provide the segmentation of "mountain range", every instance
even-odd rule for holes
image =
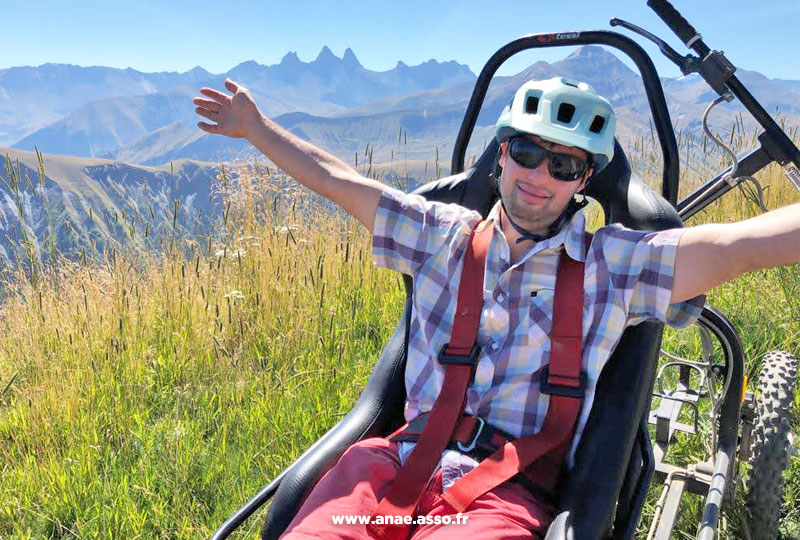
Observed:
[[[199,67],[183,73],[144,73],[133,70],[48,64],[36,68],[25,67],[0,70],[0,144],[20,149],[89,157],[100,157],[132,163],[156,165],[183,158],[220,162],[248,155],[253,150],[243,142],[205,135],[194,126],[197,119],[191,99],[203,85],[221,89],[227,76],[248,87],[262,110],[285,127],[342,157],[354,155],[369,143],[374,149],[373,160],[388,161],[401,150],[397,146],[398,134],[405,131],[403,154],[412,160],[431,159],[435,147],[448,156],[476,78],[466,65],[432,60],[412,67],[400,62],[391,70],[380,72],[365,69],[350,48],[339,59],[325,46],[314,61],[302,62],[295,53],[287,53],[279,63],[268,67],[250,60],[216,76]],[[473,147],[478,149],[491,134],[491,126],[515,89],[525,80],[562,75],[586,81],[611,101],[620,117],[620,135],[622,139],[649,129],[648,105],[639,75],[606,49],[585,45],[557,63],[537,62],[515,76],[494,77],[478,120]],[[698,132],[702,111],[715,94],[698,75],[661,79],[676,126]],[[794,118],[800,116],[800,81],[771,80],[756,72],[740,70],[736,73],[767,109]],[[711,116],[711,125],[721,128],[729,126],[737,109],[735,105]]]
[[[0,70],[0,145],[10,145],[22,149],[33,149],[34,145],[47,152],[95,157],[112,156],[121,148],[175,122],[196,131],[194,110],[190,100],[201,86],[221,87],[225,78],[229,77],[249,87],[263,111],[270,116],[299,111],[324,117],[340,114],[355,106],[410,92],[424,91],[476,79],[467,67],[453,62],[440,63],[432,60],[417,66],[408,66],[400,61],[391,71],[377,72],[365,69],[349,48],[340,60],[326,46],[313,62],[301,62],[295,53],[289,53],[276,65],[264,66],[251,61],[245,62],[222,74],[214,75],[199,67],[184,73],[142,73],[131,69],[123,70],[99,67],[85,68],[76,66],[47,64],[36,68],[28,67]]]
[[[7,158],[0,185],[0,263],[25,258],[21,246],[31,246],[40,258],[46,255],[50,238],[60,252],[94,254],[132,242],[147,247],[166,234],[204,234],[221,212],[211,197],[213,179],[220,173],[218,163],[253,156],[257,151],[244,140],[208,135],[195,126],[197,119],[191,99],[203,85],[221,89],[227,76],[248,87],[263,111],[292,132],[362,168],[374,167],[406,180],[447,174],[450,154],[477,76],[465,65],[432,60],[412,67],[401,62],[383,73],[364,68],[349,48],[340,59],[325,46],[315,60],[302,63],[294,52],[285,55],[279,64],[268,66],[247,61],[220,75],[198,67],[184,73],[145,73],[130,69],[49,64],[0,70],[0,153]],[[586,81],[612,102],[619,117],[618,136],[624,144],[649,131],[649,109],[640,77],[611,53],[597,46],[580,47],[558,63],[536,62],[516,75],[493,78],[473,132],[467,159],[478,154],[494,135],[495,120],[513,93],[525,80],[562,75]],[[681,133],[698,137],[703,109],[715,96],[698,75],[661,79],[674,124]],[[756,72],[740,70],[736,73],[769,112],[777,111],[793,125],[800,119],[800,81],[771,80]],[[711,127],[727,131],[741,108],[726,103],[711,114]],[[40,164],[34,148],[43,152],[44,176],[39,179]],[[749,128],[746,114],[739,121]]]

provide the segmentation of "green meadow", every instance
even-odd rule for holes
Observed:
[[[67,253],[49,261],[23,260],[3,278],[0,320],[0,539],[206,539],[229,515],[283,469],[349,410],[365,383],[383,345],[401,315],[404,293],[400,276],[372,265],[369,236],[355,221],[321,203],[316,196],[262,164],[237,164],[238,176],[221,175],[214,190],[222,209],[214,237],[185,239],[164,236],[163,249],[156,253],[134,249],[107,251],[96,261]],[[749,388],[755,389],[762,355],[776,348],[800,354],[800,266],[751,274],[711,291],[707,300],[731,319],[740,332],[748,360]],[[737,189],[689,221],[687,225],[745,219],[761,213],[749,194]],[[796,454],[786,475],[783,533],[800,539],[800,459]],[[800,200],[777,166],[759,173],[767,207],[775,208]],[[684,193],[722,159],[684,138],[680,149],[688,156],[701,155],[683,176]],[[643,137],[629,151],[634,168],[652,183],[658,182],[656,154],[652,142]],[[669,457],[680,464],[707,458],[708,436],[681,438]],[[688,496],[675,538],[694,538],[702,509],[700,497]],[[698,351],[696,332],[666,332],[664,348],[689,357]],[[741,538],[742,499],[722,517],[720,538]],[[637,536],[644,539],[662,486],[653,483]],[[241,528],[234,538],[257,538],[263,510]],[[794,433],[800,433],[800,399],[794,398]],[[731,140],[745,145],[750,136],[731,130]],[[371,161],[358,166],[379,177]],[[602,221],[595,205],[593,222]]]

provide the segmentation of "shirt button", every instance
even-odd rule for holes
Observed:
[[[491,349],[493,350],[497,350],[499,347],[498,343],[497,342],[493,342],[491,345]]]
[[[500,303],[504,302],[505,298],[503,294],[501,294],[497,296],[497,301]]]

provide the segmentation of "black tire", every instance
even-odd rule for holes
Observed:
[[[782,351],[773,351],[765,354],[759,377],[756,401],[756,419],[752,435],[750,469],[746,495],[747,517],[752,540],[775,540],[778,536],[778,527],[781,509],[783,488],[783,472],[788,468],[790,449],[791,411],[794,395],[794,387],[798,371],[798,358]]]

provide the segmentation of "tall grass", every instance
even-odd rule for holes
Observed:
[[[198,243],[170,243],[159,253],[123,251],[106,256],[100,265],[78,257],[37,269],[35,280],[23,267],[6,281],[0,322],[0,538],[206,538],[229,514],[273,477],[349,410],[402,310],[403,292],[399,275],[372,268],[368,233],[277,171],[256,163],[240,167],[236,180],[223,171],[215,188],[222,210],[216,235]],[[750,362],[747,369],[753,381],[761,354],[776,347],[800,352],[800,324],[797,301],[800,267],[754,273],[712,291],[708,300],[731,318],[740,331]],[[693,222],[742,220],[758,211],[737,192],[702,212]],[[775,167],[763,173],[768,206],[776,207],[799,199]],[[800,460],[795,457],[787,481],[787,526],[796,527],[800,520],[793,503],[800,494]],[[667,348],[690,353],[696,340],[671,331],[664,342]],[[684,537],[692,537],[699,518],[699,502],[692,502],[681,524]],[[705,449],[696,441],[678,441],[677,459],[697,459]],[[643,141],[631,154],[642,172],[657,161]],[[259,522],[253,518],[237,537],[253,538]],[[376,175],[369,148],[360,166],[370,175]],[[723,538],[737,537],[736,524],[724,524]]]
[[[152,538],[200,538],[266,478],[273,476],[349,408],[400,309],[398,276],[370,271],[368,240],[355,224],[324,212],[303,215],[299,209],[307,192],[279,193],[257,187],[254,176],[244,173],[236,191],[220,182],[220,196],[224,197],[221,242],[149,256],[143,264],[122,253],[98,266],[62,261],[57,271],[34,283],[22,276],[8,282],[0,336],[0,385],[12,381],[0,397],[0,536],[7,538],[75,537]],[[259,185],[276,187],[264,177]]]

